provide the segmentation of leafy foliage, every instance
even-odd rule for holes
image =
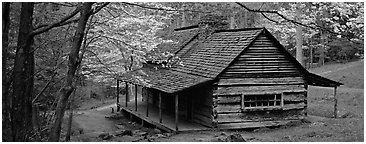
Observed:
[[[94,17],[88,36],[89,43],[85,57],[86,58],[83,64],[83,70],[82,72],[86,77],[98,82],[110,82],[119,75],[127,71],[129,71],[141,66],[143,62],[150,59],[154,59],[154,57],[159,57],[162,53],[150,53],[160,44],[171,42],[168,40],[164,40],[156,35],[157,31],[161,30],[166,24],[165,22],[170,19],[171,13],[155,11],[118,3],[112,3],[104,10],[103,10]],[[162,6],[163,5],[150,3],[149,5],[152,5],[156,7]]]
[[[311,3],[302,3],[301,8],[303,12],[300,19],[300,22],[306,25],[310,25],[315,27],[319,27],[322,29],[315,29],[307,28],[303,30],[304,43],[304,47],[309,53],[309,48],[312,47],[318,52],[321,47],[325,47],[328,52],[337,50],[337,47],[342,47],[345,49],[338,52],[340,52],[338,56],[330,55],[331,54],[326,52],[328,57],[332,57],[331,61],[340,58],[340,55],[347,55],[347,59],[354,58],[355,54],[363,54],[363,52],[360,48],[364,45],[360,43],[363,39],[363,3],[318,3],[315,2]],[[273,31],[277,37],[285,47],[292,51],[295,43],[294,35],[295,33],[295,24],[286,22],[286,21],[274,15],[268,15],[279,23],[274,25],[272,23],[267,23],[266,26]],[[295,19],[296,4],[292,3],[282,3],[283,7],[279,8],[279,12],[290,19]],[[325,35],[325,39],[329,42],[323,43],[321,41],[321,35]],[[351,49],[352,53],[344,54]],[[342,40],[342,44],[338,42]]]

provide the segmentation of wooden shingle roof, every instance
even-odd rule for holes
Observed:
[[[193,52],[191,52],[186,56],[182,57],[181,61],[172,66],[172,70],[177,71],[184,73],[210,78],[214,78],[224,70],[245,48],[249,46],[252,41],[263,31],[263,28],[257,28],[255,29],[250,29],[232,30],[220,31],[216,32],[209,37],[205,40],[201,42],[199,41],[194,44],[193,43],[189,49]]]
[[[250,29],[222,30],[214,32],[213,34],[204,40],[199,40],[197,34],[182,44],[176,52],[175,54],[179,56],[180,60],[175,62],[171,68],[165,68],[145,67],[125,74],[120,77],[120,80],[129,82],[147,87],[149,87],[168,93],[175,93],[198,85],[212,81],[232,63],[235,59],[237,57],[262,33],[266,33],[275,43],[279,48],[284,50],[286,55],[289,55],[289,59],[296,65],[305,76],[310,85],[333,86],[338,86],[342,83],[335,82],[310,73],[297,62],[273,36],[264,28],[252,28]]]
[[[180,91],[191,87],[192,86],[207,82],[209,82],[211,79],[203,77],[192,75],[187,74],[175,71],[174,71],[164,68],[157,69],[151,66],[147,67],[144,67],[140,69],[124,74],[120,79],[121,80],[127,82],[133,83],[139,85],[156,89],[168,93],[172,93]]]
[[[213,34],[203,41],[198,40],[198,36],[196,35],[191,38],[176,51],[176,54],[181,58],[180,62],[176,63],[170,68],[160,68],[156,69],[151,67],[145,67],[125,74],[120,77],[120,80],[140,85],[157,89],[169,93],[174,93],[197,85],[211,81],[227,67],[245,48],[249,46],[252,41],[263,31],[263,28],[255,28],[253,29],[245,29],[231,30],[217,31]]]
[[[307,84],[315,86],[330,87],[337,87],[341,85],[343,85],[343,83],[337,82],[326,78],[309,72],[308,71],[305,75],[305,80],[309,83]]]

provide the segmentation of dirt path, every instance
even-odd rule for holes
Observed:
[[[111,104],[109,105],[103,106],[89,110],[85,110],[77,111],[75,113],[74,121],[79,128],[83,130],[83,134],[95,137],[99,134],[104,132],[108,132],[117,130],[116,126],[115,128],[116,121],[113,121],[104,117],[111,114],[111,107],[115,107],[115,104]]]

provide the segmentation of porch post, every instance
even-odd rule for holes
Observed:
[[[188,103],[189,99],[188,96],[185,96],[186,102],[186,120],[189,120],[188,116],[189,112],[189,101]]]
[[[146,108],[147,108],[146,111],[146,117],[148,117],[149,105],[149,95],[147,91],[145,92],[146,94],[146,105],[147,103]]]
[[[120,109],[119,98],[119,81],[117,78],[116,85],[116,99],[117,113]]]
[[[135,111],[137,111],[137,85],[135,83]]]
[[[178,131],[178,124],[179,120],[178,122],[179,115],[178,102],[178,94],[176,94],[175,97],[175,123],[176,131]]]
[[[160,90],[159,93],[159,122],[162,123],[162,98]]]
[[[144,101],[144,87],[141,87],[141,100]]]
[[[337,118],[337,99],[336,94],[337,86],[335,86],[334,89],[334,118]]]
[[[125,82],[125,86],[126,84],[125,89],[126,92],[125,95],[126,93],[125,98],[126,96],[125,101],[125,105],[127,109],[128,105],[128,92],[129,94],[128,89],[128,84],[129,83]]]

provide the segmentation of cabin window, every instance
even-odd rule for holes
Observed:
[[[242,109],[260,108],[273,107],[281,107],[281,103],[282,95],[280,94],[263,94],[259,95],[243,95],[242,105]]]

